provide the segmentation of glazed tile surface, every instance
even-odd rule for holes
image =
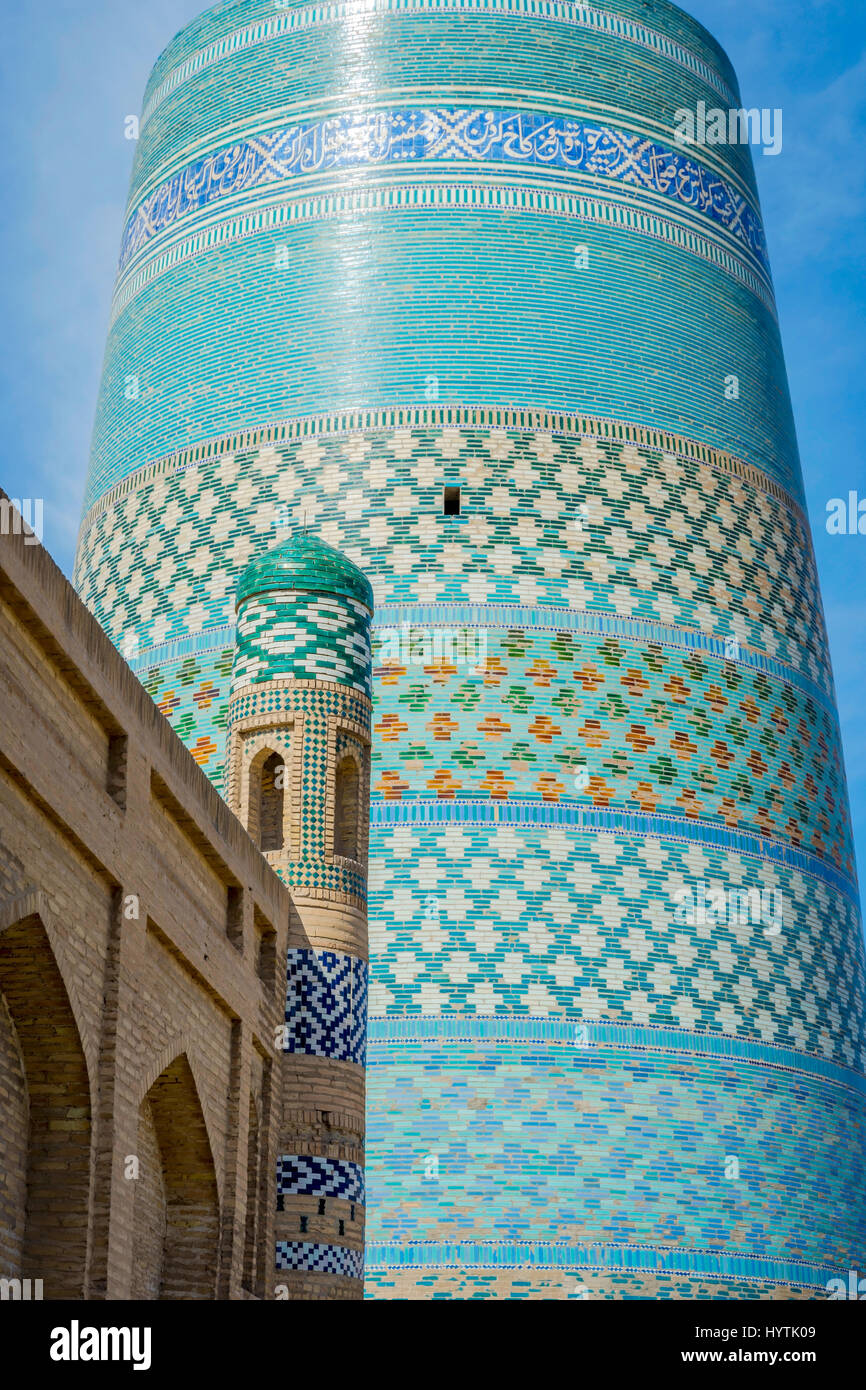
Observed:
[[[289,1054],[369,1067],[366,1191],[361,1164],[286,1149],[279,1161],[280,1196],[367,1203],[366,1254],[321,1240],[280,1240],[276,1265],[298,1277],[359,1280],[374,1298],[816,1298],[866,1260],[866,982],[859,900],[833,682],[751,152],[747,145],[679,148],[676,110],[741,105],[732,65],[704,29],[664,0],[338,0],[324,6],[233,0],[189,24],[159,58],[148,85],[125,222],[75,575],[80,592],[208,775],[225,795],[228,724],[284,724],[308,815],[282,873],[294,894],[369,904],[371,962],[320,948],[290,953],[286,1045]],[[309,533],[338,548],[370,578],[376,598],[371,650],[366,595],[270,583],[234,610],[239,576],[289,536]],[[355,757],[373,693],[369,888],[351,862],[328,856],[328,755]],[[460,488],[460,515],[444,515],[444,488]],[[357,1026],[369,983],[369,1028]]]

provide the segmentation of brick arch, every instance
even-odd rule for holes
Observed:
[[[213,1152],[196,1082],[186,1052],[181,1052],[160,1072],[143,1097],[139,1107],[138,1146],[139,1169],[134,1206],[134,1266],[137,1270],[134,1291],[136,1297],[169,1300],[206,1300],[215,1298],[219,1240],[220,1203]]]
[[[197,1045],[191,1034],[184,1031],[172,1034],[168,1041],[153,1057],[140,1075],[135,1099],[139,1107],[159,1076],[180,1056],[184,1055],[191,1071],[202,1110],[209,1141],[212,1151],[214,1147],[212,1136],[219,1133],[219,1127],[215,1125],[212,1106],[199,1079],[205,1071]],[[218,1166],[216,1174],[220,1206],[223,1199],[223,1175]]]
[[[79,1027],[45,922],[37,911],[7,925],[0,933],[0,993],[5,1001],[0,1023],[3,1034],[2,1050],[8,1061],[18,1055],[18,1083],[9,1097],[0,1098],[0,1132],[11,1141],[17,1188],[27,1194],[22,1216],[19,1208],[15,1229],[6,1228],[4,1246],[8,1248],[9,1276],[43,1280],[46,1299],[80,1299],[84,1297],[91,1184],[91,1081]],[[9,1071],[15,1082],[15,1066]]]
[[[139,1166],[133,1194],[133,1250],[131,1295],[133,1299],[157,1300],[160,1296],[165,1248],[167,1208],[166,1188],[157,1128],[150,1100],[146,1095],[139,1106],[136,1156]]]
[[[280,781],[280,775],[285,776],[285,762],[281,754],[274,752],[265,759],[258,770],[256,787],[258,806],[258,844],[263,853],[283,850],[284,845],[284,823],[285,783]]]
[[[243,802],[246,829],[256,845],[265,853],[286,847],[290,804],[291,742],[286,748],[286,739],[273,731],[268,731],[247,742],[246,747],[253,754],[244,772]],[[272,788],[270,815],[265,803],[266,795],[265,780],[269,765],[276,762],[285,769],[282,788]],[[275,836],[275,842],[270,839],[269,831]]]
[[[97,1081],[99,1065],[99,1032],[88,1023],[88,1013],[84,1008],[67,950],[68,934],[63,931],[50,907],[47,895],[35,887],[25,892],[0,902],[0,936],[10,928],[31,917],[39,919],[56,966],[60,974],[84,1053],[89,1077],[91,1110],[95,1115],[97,1107]]]

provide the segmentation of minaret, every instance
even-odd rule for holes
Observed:
[[[367,1003],[367,871],[370,773],[372,588],[363,574],[338,551],[304,531],[252,562],[242,574],[237,592],[237,636],[229,713],[227,773],[228,802],[291,892],[293,904],[288,949],[285,1029],[276,1044],[283,1050],[282,1116],[277,1174],[276,1261],[277,1296],[291,1299],[352,1299],[363,1295],[365,1070]]]
[[[302,516],[365,570],[377,588],[376,753],[371,805],[370,923],[376,945],[371,992],[369,1203],[364,1290],[370,1298],[826,1298],[827,1282],[862,1267],[866,1220],[861,1138],[866,1129],[866,961],[835,693],[756,176],[736,73],[713,36],[667,0],[606,0],[598,6],[514,0],[377,0],[374,5],[230,0],[191,22],[161,53],[144,94],[75,572],[80,593],[115,642],[134,641],[134,668],[217,789],[224,795],[233,591],[246,565]],[[298,895],[298,940],[353,953],[352,877],[307,842],[270,853]],[[238,674],[266,705],[272,655],[244,632]],[[267,741],[261,745],[266,836],[276,813]],[[302,837],[291,791],[283,790],[284,840]],[[240,738],[248,694],[237,691],[232,718]],[[311,809],[303,835],[325,834]],[[256,707],[269,731],[281,710]],[[329,669],[333,699],[350,694]]]

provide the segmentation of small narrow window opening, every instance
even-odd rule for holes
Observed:
[[[261,767],[259,811],[259,819],[260,847],[263,852],[276,851],[283,848],[283,789],[284,771],[283,758],[279,753],[272,753]]]
[[[338,765],[336,775],[334,853],[338,856],[357,861],[359,856],[359,798],[360,790],[358,769],[353,757],[344,757]]]
[[[126,792],[128,749],[128,737],[122,734],[109,736],[108,749],[107,774],[106,788],[109,794],[120,808],[125,811],[126,807]]]
[[[455,516],[460,515],[460,488],[455,486],[449,486],[444,488],[443,499],[443,514],[446,516]]]

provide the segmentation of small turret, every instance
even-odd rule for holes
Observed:
[[[237,589],[237,639],[229,714],[227,777],[229,803],[291,892],[293,904],[287,967],[286,1025],[282,1039],[282,1116],[277,1181],[277,1289],[290,1299],[361,1297],[363,1292],[364,1138],[367,992],[367,868],[370,774],[372,588],[363,574],[345,556],[312,535],[300,533],[247,566]]]

